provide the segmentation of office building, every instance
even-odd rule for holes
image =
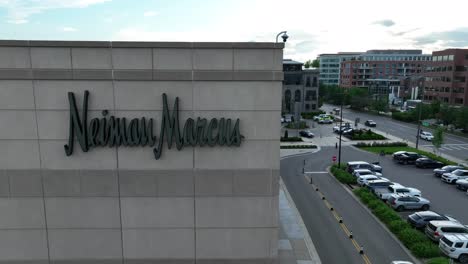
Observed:
[[[310,112],[318,110],[319,84],[319,69],[303,69],[303,63],[288,59],[283,59],[283,66],[284,78],[283,83],[282,112],[286,114],[299,114],[303,112]]]

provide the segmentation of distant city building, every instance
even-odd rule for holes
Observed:
[[[282,102],[282,112],[288,114],[295,114],[303,112],[311,112],[318,109],[319,85],[319,69],[303,69],[303,63],[291,60],[292,59],[283,59],[283,70],[284,74]]]
[[[320,84],[329,85],[340,85],[340,75],[341,63],[344,61],[360,54],[363,52],[339,52],[335,54],[320,54],[318,58],[319,60]]]
[[[427,66],[425,74],[424,91],[423,99],[427,101],[439,100],[439,101],[455,105],[461,105],[468,106],[468,49],[447,49],[442,51],[436,51],[432,53],[432,59]]]
[[[396,79],[366,79],[364,86],[368,88],[369,95],[374,99],[387,99],[390,104],[399,104],[400,102],[399,94],[401,89],[400,80]]]
[[[400,81],[408,77],[415,75],[420,75],[423,73],[426,66],[431,60],[431,55],[423,54],[421,50],[370,50],[366,52],[346,59],[341,63],[340,78],[340,86],[346,88],[360,86],[366,86],[366,79],[395,79]]]

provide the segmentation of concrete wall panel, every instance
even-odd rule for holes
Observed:
[[[5,169],[33,169],[40,168],[40,162],[39,149],[37,141],[33,140],[0,140],[0,168]]]
[[[7,80],[2,80],[0,83],[0,109],[34,109],[34,94],[33,90],[32,81],[17,80],[13,81]]]
[[[153,49],[153,68],[163,70],[192,70],[192,49],[167,49],[161,48],[159,49]]]
[[[32,68],[36,68],[41,69],[43,68],[48,69],[71,69],[71,52],[70,48],[64,48],[56,47],[52,48],[48,47],[36,47],[31,49],[31,58]]]
[[[25,47],[0,47],[0,68],[30,68],[31,63],[29,53],[29,49]]]
[[[46,235],[45,230],[25,230],[0,230],[0,261],[3,261],[13,263],[21,263],[21,261],[33,263],[48,263],[48,255]]]
[[[42,198],[0,198],[0,209],[2,213],[0,215],[0,229],[30,229],[34,228],[38,229],[45,228],[44,207]]]
[[[152,69],[152,50],[148,48],[112,48],[112,60],[114,69]]]
[[[28,111],[0,110],[0,122],[1,126],[0,133],[0,139],[37,139],[37,128],[35,112],[33,111]]]
[[[72,48],[71,53],[72,51],[72,67],[75,69],[111,69],[112,67],[111,50],[107,48]]]

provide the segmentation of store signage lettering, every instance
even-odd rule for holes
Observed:
[[[68,98],[70,110],[69,125],[69,138],[68,143],[64,147],[66,155],[69,156],[73,154],[75,138],[84,153],[95,147],[118,147],[122,146],[135,147],[142,147],[146,146],[153,147],[153,153],[156,160],[160,158],[163,150],[163,144],[165,140],[168,148],[171,149],[174,143],[177,150],[181,150],[186,146],[208,146],[212,147],[216,145],[223,146],[240,146],[244,136],[240,134],[240,120],[237,118],[235,122],[229,118],[212,118],[210,121],[205,118],[187,119],[182,129],[179,122],[179,98],[176,96],[172,112],[172,114],[169,108],[166,94],[162,94],[163,106],[162,121],[161,119],[159,137],[156,137],[153,130],[154,124],[153,118],[135,118],[128,120],[124,117],[108,116],[108,110],[103,110],[101,118],[93,118],[88,123],[88,107],[89,91],[84,91],[83,106],[80,114],[76,104],[75,96],[73,92],[68,92]]]

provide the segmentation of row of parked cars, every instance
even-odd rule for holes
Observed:
[[[434,168],[434,176],[439,177],[442,181],[447,183],[456,185],[459,190],[466,191],[468,196],[468,170],[462,166],[458,165],[446,165],[443,163],[429,158],[414,152],[400,151],[397,152],[393,153],[393,160],[401,164],[415,164],[416,167],[423,168]]]
[[[410,214],[407,218],[407,222],[415,228],[422,230],[433,241],[439,243],[439,248],[443,253],[451,258],[456,259],[461,263],[468,263],[468,226],[461,223],[452,216],[429,211],[430,205],[430,201],[422,197],[421,191],[415,188],[407,187],[383,177],[382,172],[382,168],[379,164],[362,161],[352,161],[347,163],[347,171],[357,178],[358,184],[367,188],[378,197],[384,201],[395,210],[400,211],[407,209],[421,209],[421,211]],[[447,166],[433,170],[435,174],[442,176],[461,169],[456,166]]]

